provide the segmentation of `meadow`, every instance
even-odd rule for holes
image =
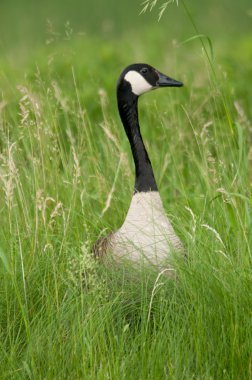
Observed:
[[[36,2],[11,0],[0,4],[0,14],[4,15],[0,28],[0,357],[0,379],[152,379],[247,380],[252,377],[252,274],[251,270],[252,248],[252,126],[251,115],[252,47],[251,24],[252,8],[249,0],[229,1],[182,2],[169,4],[158,22],[161,0],[149,11],[140,15],[141,2],[131,0],[119,3],[115,1]],[[140,61],[150,63],[161,71],[183,82],[184,88],[162,90],[145,95],[140,101],[139,109],[142,132],[152,163],[166,212],[187,250],[187,261],[174,256],[173,266],[177,273],[176,280],[165,278],[153,267],[140,273],[129,267],[107,267],[94,261],[89,251],[97,238],[118,228],[124,220],[133,193],[134,171],[129,145],[118,115],[115,92],[116,81],[123,68],[131,63]]]

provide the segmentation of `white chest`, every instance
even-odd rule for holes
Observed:
[[[122,226],[114,235],[113,253],[117,256],[126,257],[134,261],[148,261],[156,265],[160,265],[168,259],[171,254],[172,249],[178,249],[182,247],[182,245],[165,213],[160,196],[158,192],[148,192],[144,193],[138,193],[133,196],[126,218]]]

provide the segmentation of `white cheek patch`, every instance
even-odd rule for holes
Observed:
[[[153,89],[153,86],[149,84],[143,76],[137,72],[133,70],[131,70],[125,75],[124,79],[128,82],[130,83],[132,90],[133,93],[138,96]]]

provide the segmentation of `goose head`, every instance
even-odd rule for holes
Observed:
[[[127,66],[123,71],[120,76],[118,81],[117,88],[118,92],[130,92],[134,96],[139,96],[149,91],[163,87],[180,87],[184,84],[160,72],[156,69],[148,64],[141,63],[137,63]]]

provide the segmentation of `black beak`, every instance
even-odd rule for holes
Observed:
[[[159,77],[159,78],[157,82],[157,86],[160,87],[179,87],[183,86],[183,83],[173,79],[157,71],[156,71]]]

